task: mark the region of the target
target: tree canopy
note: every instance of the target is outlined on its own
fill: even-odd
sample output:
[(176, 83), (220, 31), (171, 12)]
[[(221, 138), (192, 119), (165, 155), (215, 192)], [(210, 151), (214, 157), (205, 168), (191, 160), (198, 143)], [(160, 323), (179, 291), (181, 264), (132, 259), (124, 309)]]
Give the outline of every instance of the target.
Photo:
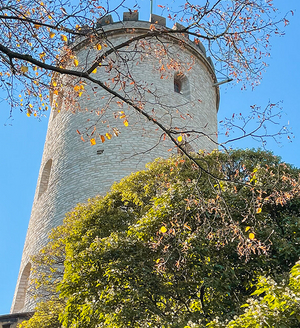
[[(41, 327), (42, 314), (50, 310), (43, 327), (117, 327), (202, 327), (206, 325), (214, 327), (255, 327), (255, 323), (270, 326), (275, 322), (288, 323), (290, 327), (298, 327), (298, 321), (299, 297), (299, 264), (295, 265), (300, 256), (299, 170), (281, 162), (279, 158), (267, 152), (248, 150), (238, 150), (227, 153), (214, 152), (209, 155), (197, 155), (196, 160), (207, 169), (207, 174), (193, 163), (180, 156), (165, 160), (159, 159), (148, 165), (147, 170), (135, 173), (112, 186), (111, 191), (104, 197), (97, 197), (84, 204), (80, 204), (66, 216), (64, 224), (53, 230), (49, 243), (33, 260), (33, 276), (32, 289), (37, 298), (43, 298), (33, 318), (21, 326), (25, 328)], [(244, 315), (243, 310), (247, 305), (248, 309)], [(64, 260), (64, 275), (61, 265)]]

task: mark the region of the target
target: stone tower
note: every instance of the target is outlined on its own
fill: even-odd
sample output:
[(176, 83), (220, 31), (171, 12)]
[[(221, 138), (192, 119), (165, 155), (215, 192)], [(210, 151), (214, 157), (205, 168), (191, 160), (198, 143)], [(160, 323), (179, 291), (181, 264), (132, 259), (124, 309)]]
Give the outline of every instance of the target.
[[(30, 256), (37, 253), (47, 242), (47, 237), (51, 229), (62, 223), (65, 213), (69, 211), (78, 203), (98, 194), (105, 194), (113, 182), (118, 180), (134, 171), (144, 169), (146, 163), (158, 157), (166, 157), (170, 154), (167, 150), (173, 147), (152, 122), (147, 121), (132, 109), (125, 107), (99, 87), (95, 88), (92, 84), (86, 83), (84, 93), (79, 100), (81, 109), (75, 113), (65, 106), (64, 99), (61, 94), (52, 95), (53, 108), (49, 119), (48, 130), (28, 229), (21, 262), (19, 275), (11, 310), (12, 313), (32, 311), (35, 303), (26, 293), (31, 268)], [(184, 35), (171, 30), (171, 34), (163, 33), (155, 38), (144, 38), (123, 48), (125, 61), (120, 62), (119, 67), (120, 72), (130, 72), (130, 76), (140, 87), (141, 92), (133, 91), (131, 83), (119, 92), (137, 102), (143, 103), (143, 110), (152, 115), (170, 129), (179, 128), (186, 131), (196, 130), (203, 133), (188, 134), (185, 141), (189, 148), (197, 151), (201, 149), (209, 151), (216, 148), (217, 116), (219, 93), (212, 63), (206, 56), (205, 50), (201, 43), (195, 44)], [(124, 13), (123, 21), (114, 23), (109, 16), (99, 22), (99, 29), (104, 39), (103, 47), (112, 48), (127, 40), (145, 34), (153, 28), (166, 31), (165, 18), (151, 14), (150, 22), (139, 21), (136, 13)], [(92, 61), (98, 51), (90, 39), (83, 37), (74, 40), (72, 46), (79, 64)], [(83, 142), (75, 130), (88, 131), (91, 126), (97, 126), (96, 145), (91, 145), (90, 141)], [(112, 71), (108, 72), (105, 67), (100, 67), (94, 77), (103, 80), (111, 81)], [(111, 131), (111, 139), (102, 143), (97, 133), (105, 135), (107, 131)], [(125, 113), (129, 125), (124, 127), (124, 122), (121, 118)], [(114, 62), (118, 60), (117, 55), (111, 54)], [(134, 49), (143, 49), (142, 54)], [(177, 25), (173, 28), (178, 30), (181, 26)], [(112, 134), (117, 131), (118, 137)], [(138, 43), (140, 48), (134, 48)]]

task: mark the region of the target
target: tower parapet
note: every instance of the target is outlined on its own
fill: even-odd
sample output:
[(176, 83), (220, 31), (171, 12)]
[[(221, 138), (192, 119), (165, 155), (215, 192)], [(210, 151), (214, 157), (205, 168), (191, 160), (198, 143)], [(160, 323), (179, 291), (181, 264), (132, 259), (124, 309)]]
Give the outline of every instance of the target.
[[(81, 110), (75, 113), (67, 106), (63, 96), (66, 90), (52, 96), (52, 107), (40, 170), (15, 293), (11, 313), (32, 311), (34, 307), (34, 301), (27, 293), (28, 281), (30, 274), (30, 257), (38, 252), (47, 242), (47, 238), (51, 229), (62, 223), (65, 213), (71, 210), (75, 205), (99, 194), (105, 194), (113, 182), (118, 180), (134, 171), (144, 169), (145, 164), (158, 157), (167, 157), (172, 146), (152, 122), (146, 121), (144, 117), (130, 108), (103, 89), (86, 81), (84, 94), (78, 99)], [(116, 73), (127, 81), (132, 80), (118, 90), (121, 95), (140, 105), (142, 110), (161, 122), (169, 129), (194, 130), (200, 132), (187, 137), (186, 142), (190, 148), (196, 151), (203, 149), (210, 151), (215, 148), (219, 94), (218, 88), (214, 87), (216, 79), (213, 67), (201, 43), (196, 44), (179, 32), (181, 28), (178, 24), (172, 30), (165, 28), (165, 19), (152, 14), (150, 22), (138, 21), (138, 13), (124, 13), (124, 21), (113, 23), (109, 16), (98, 21), (99, 35), (103, 35), (103, 45), (112, 49), (111, 57), (106, 59), (106, 64), (99, 67), (94, 76), (106, 85), (115, 86), (112, 81)], [(76, 38), (70, 46), (78, 59), (80, 69), (81, 63), (91, 63), (98, 55), (93, 39), (84, 36)], [(103, 139), (95, 136), (95, 146), (88, 142), (83, 142), (76, 131), (90, 131), (92, 126), (102, 138), (108, 133), (110, 137), (103, 143)], [(114, 50), (134, 37), (137, 42), (130, 42), (122, 47), (122, 59)], [(154, 27), (161, 31), (154, 39), (146, 34)], [(114, 69), (108, 70), (109, 60), (115, 64)], [(124, 126), (123, 114), (127, 116), (128, 126)], [(64, 82), (67, 87), (70, 82), (67, 76)], [(139, 35), (145, 35), (141, 40)]]

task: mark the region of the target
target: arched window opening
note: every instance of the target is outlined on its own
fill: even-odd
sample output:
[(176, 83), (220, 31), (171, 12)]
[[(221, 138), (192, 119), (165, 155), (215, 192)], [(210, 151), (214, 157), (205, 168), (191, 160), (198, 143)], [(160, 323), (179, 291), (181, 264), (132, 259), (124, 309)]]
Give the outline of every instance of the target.
[(185, 98), (189, 99), (190, 97), (190, 88), (188, 78), (183, 74), (184, 73), (178, 72), (174, 74), (174, 92), (182, 94)]
[(18, 290), (16, 296), (15, 304), (13, 309), (13, 313), (16, 313), (21, 312), (22, 308), (23, 309), (25, 303), (26, 291), (27, 293), (29, 279), (31, 267), (31, 263), (29, 261), (23, 270), (19, 283)]
[(51, 159), (49, 160), (48, 160), (44, 167), (41, 177), (39, 189), (38, 198), (47, 190), (49, 181), (50, 173), (51, 173), (52, 159)]

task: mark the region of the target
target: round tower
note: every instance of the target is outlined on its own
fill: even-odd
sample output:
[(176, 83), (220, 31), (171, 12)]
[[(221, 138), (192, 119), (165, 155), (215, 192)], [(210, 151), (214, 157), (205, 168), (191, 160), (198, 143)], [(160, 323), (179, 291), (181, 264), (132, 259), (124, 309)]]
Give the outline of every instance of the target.
[[(67, 90), (70, 81), (68, 77), (63, 80), (66, 90), (52, 94), (52, 107), (40, 170), (16, 288), (11, 313), (33, 311), (34, 301), (26, 294), (30, 272), (30, 256), (36, 254), (47, 242), (47, 237), (51, 229), (62, 223), (65, 213), (71, 210), (75, 205), (99, 194), (105, 195), (112, 183), (134, 171), (145, 169), (145, 164), (159, 157), (166, 157), (170, 154), (169, 150), (174, 147), (157, 126), (135, 110), (99, 86), (88, 81), (84, 83), (82, 94), (77, 93), (80, 109), (75, 111), (66, 104)], [(184, 35), (176, 32), (180, 27), (177, 23), (173, 30), (166, 29), (164, 17), (152, 15), (150, 22), (139, 21), (136, 14), (124, 13), (122, 22), (113, 23), (110, 16), (99, 21), (99, 32), (103, 37), (103, 41), (100, 45), (91, 38), (83, 37), (76, 39), (71, 46), (78, 62), (76, 69), (93, 62), (102, 51), (112, 50), (111, 55), (93, 73), (94, 78), (99, 80), (127, 99), (138, 105), (140, 109), (173, 131), (184, 131), (183, 140), (187, 149), (197, 151), (201, 149), (210, 151), (216, 148), (217, 122), (217, 114), (219, 99), (219, 89), (213, 85), (217, 82), (211, 60), (206, 57), (205, 50), (201, 43), (193, 43)], [(149, 31), (155, 29), (162, 31), (155, 38), (145, 36)], [(129, 40), (128, 44), (118, 49), (119, 45)], [(115, 82), (116, 77), (124, 81)], [(116, 66), (111, 68), (109, 63)]]

